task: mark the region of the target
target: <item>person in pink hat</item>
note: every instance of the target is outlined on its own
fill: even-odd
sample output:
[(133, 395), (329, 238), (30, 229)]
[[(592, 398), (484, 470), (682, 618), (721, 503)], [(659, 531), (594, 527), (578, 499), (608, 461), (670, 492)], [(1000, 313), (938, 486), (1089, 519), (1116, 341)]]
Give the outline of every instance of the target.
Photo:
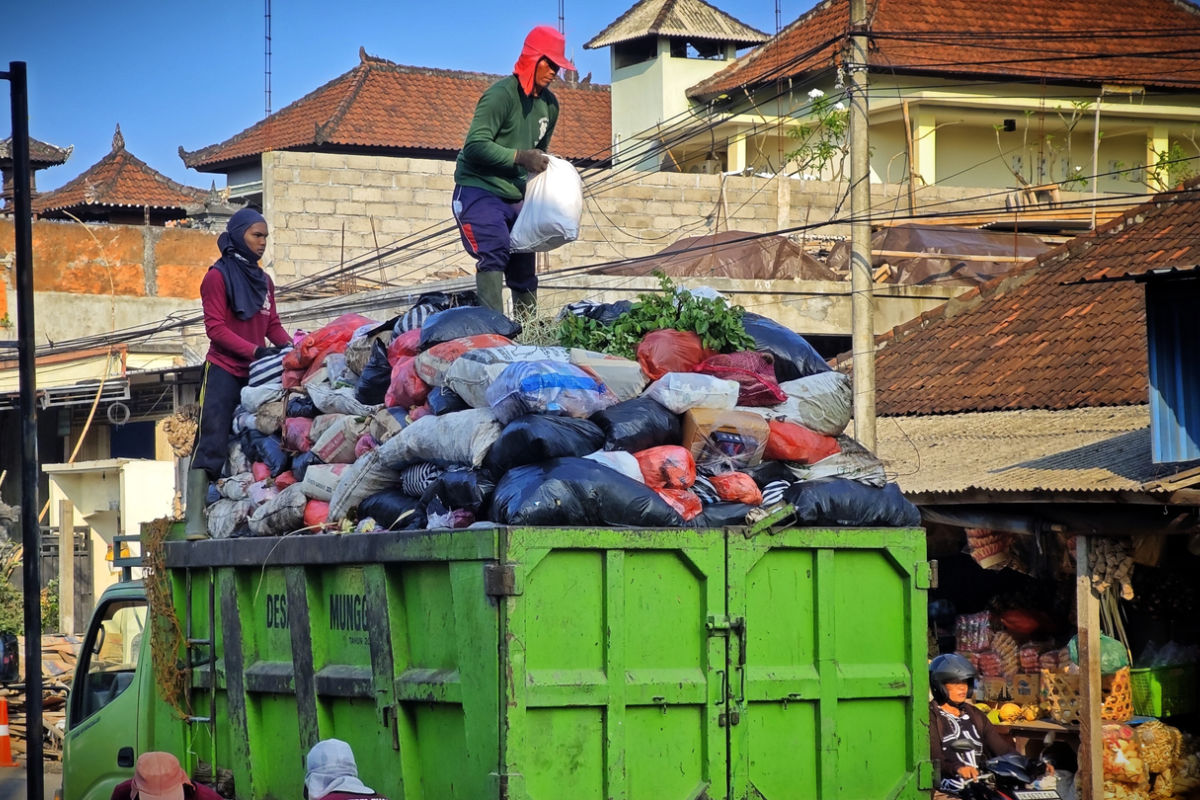
[(181, 766), (177, 758), (169, 752), (149, 751), (141, 755), (136, 762), (133, 778), (117, 785), (111, 796), (111, 800), (224, 800), (216, 791), (205, 785), (193, 783)]
[(476, 259), (476, 289), (481, 305), (503, 312), (503, 283), (512, 291), (514, 314), (529, 317), (535, 313), (537, 284), (534, 253), (510, 253), (510, 233), (522, 206), (528, 176), (545, 170), (549, 162), (546, 154), (559, 114), (559, 103), (548, 87), (562, 69), (576, 69), (566, 56), (564, 36), (551, 26), (535, 26), (526, 37), (512, 74), (491, 85), (479, 99), (463, 147), (457, 158), (452, 208), (465, 250)]

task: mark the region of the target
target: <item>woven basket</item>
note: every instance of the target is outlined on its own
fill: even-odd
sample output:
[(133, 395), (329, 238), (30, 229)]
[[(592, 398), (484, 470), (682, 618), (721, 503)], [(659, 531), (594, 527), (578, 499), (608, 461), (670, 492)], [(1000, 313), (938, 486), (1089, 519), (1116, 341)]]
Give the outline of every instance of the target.
[[(1081, 705), (1078, 674), (1068, 672), (1064, 669), (1051, 670), (1043, 668), (1041, 683), (1042, 706), (1053, 720), (1066, 724), (1078, 722)], [(1133, 717), (1133, 707), (1129, 668), (1122, 668), (1113, 675), (1102, 677), (1103, 702), (1100, 714), (1101, 718), (1110, 721), (1123, 722)]]

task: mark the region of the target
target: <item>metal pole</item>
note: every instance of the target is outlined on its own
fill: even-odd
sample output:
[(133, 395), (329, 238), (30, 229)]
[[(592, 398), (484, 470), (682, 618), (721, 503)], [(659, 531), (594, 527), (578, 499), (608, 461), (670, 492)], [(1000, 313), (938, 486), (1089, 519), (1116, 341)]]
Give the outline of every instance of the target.
[(29, 156), (28, 103), (26, 67), (25, 62), (10, 62), (8, 76), (11, 94), (15, 260), (17, 284), (19, 390), (22, 456), (21, 516), (23, 548), (25, 659), (26, 786), (28, 800), (44, 800), (41, 651), (40, 562), (40, 543), (38, 495), (39, 467), (37, 449), (37, 421), (35, 397), (36, 376), (34, 330), (31, 195), (31, 172)]
[(848, 75), (850, 146), (851, 214), (852, 333), (855, 436), (864, 447), (873, 451), (876, 445), (875, 395), (875, 351), (873, 323), (873, 272), (871, 266), (870, 185), (867, 92), (867, 15), (866, 0), (849, 0), (851, 33), (845, 66)]

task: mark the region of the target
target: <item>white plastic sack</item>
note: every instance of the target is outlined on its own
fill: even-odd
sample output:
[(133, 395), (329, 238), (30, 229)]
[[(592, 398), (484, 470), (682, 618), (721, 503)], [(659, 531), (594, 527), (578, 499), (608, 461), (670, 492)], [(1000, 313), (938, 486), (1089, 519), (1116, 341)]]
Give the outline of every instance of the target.
[(398, 484), (400, 473), (386, 467), (381, 460), (378, 448), (370, 451), (344, 470), (329, 500), (328, 522), (339, 522), (364, 499), (385, 489), (391, 488)]
[(247, 500), (235, 500), (222, 498), (207, 509), (207, 530), (212, 539), (222, 539), (229, 538), (236, 529), (249, 518), (254, 509), (253, 504)]
[(355, 396), (355, 389), (351, 387), (332, 389), (328, 385), (312, 384), (307, 384), (306, 388), (310, 397), (317, 409), (326, 414), (331, 413), (347, 414), (357, 416), (368, 417), (381, 405), (366, 405), (357, 400)]
[(304, 493), (309, 499), (328, 502), (337, 486), (341, 475), (351, 465), (345, 464), (311, 464), (305, 471), (304, 479), (299, 483)]
[(340, 463), (350, 464), (355, 460), (355, 449), (358, 439), (367, 431), (369, 422), (367, 418), (348, 415), (336, 416), (334, 423), (325, 428), (310, 450), (325, 464)]
[(281, 399), (285, 396), (281, 384), (277, 386), (268, 385), (260, 386), (244, 386), (240, 393), (240, 403), (246, 411), (253, 413), (264, 403)]
[(308, 499), (297, 484), (293, 484), (282, 491), (274, 498), (258, 508), (250, 516), (248, 522), (251, 532), (258, 536), (273, 536), (285, 534), (296, 530), (302, 526), (304, 511)]
[(838, 371), (828, 371), (781, 383), (780, 388), (788, 395), (788, 399), (767, 411), (798, 423), (811, 430), (827, 436), (836, 436), (844, 431), (851, 418), (853, 398), (851, 377)]
[(699, 373), (669, 372), (651, 384), (644, 394), (676, 414), (682, 414), (694, 408), (718, 409), (722, 410), (735, 408), (740, 390), (738, 382)]
[(414, 463), (427, 461), (448, 464), (468, 464), (475, 467), (481, 466), (491, 447), (500, 436), (501, 426), (490, 409), (472, 409), (437, 416), (429, 415), (419, 418), (372, 452), (379, 453), (383, 463), (393, 467), (401, 467)]
[(578, 238), (583, 206), (582, 180), (574, 167), (564, 159), (550, 155), (548, 168), (528, 181), (523, 206), (511, 231), (510, 248), (513, 252), (542, 252), (555, 249)]
[(509, 364), (521, 361), (553, 360), (568, 362), (568, 352), (565, 348), (550, 346), (510, 345), (468, 351), (452, 362), (444, 377), (444, 385), (459, 395), (471, 408), (489, 408), (486, 391), (496, 378)]
[(235, 501), (248, 500), (248, 489), (255, 481), (251, 471), (246, 471), (224, 478), (218, 479), (216, 483), (218, 491), (223, 498)]
[(825, 478), (844, 478), (878, 488), (884, 487), (887, 481), (883, 462), (854, 439), (847, 436), (839, 436), (838, 441), (842, 450), (811, 465), (804, 465), (792, 462), (785, 463), (787, 467), (799, 480), (807, 481)]

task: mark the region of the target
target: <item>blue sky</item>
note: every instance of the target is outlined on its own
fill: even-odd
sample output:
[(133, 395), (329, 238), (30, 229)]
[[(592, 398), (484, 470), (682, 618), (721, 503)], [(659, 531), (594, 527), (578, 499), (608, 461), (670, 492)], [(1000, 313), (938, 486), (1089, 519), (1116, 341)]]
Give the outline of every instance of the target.
[[(181, 144), (187, 151), (220, 142), (259, 121), (264, 116), (264, 0), (211, 0), (201, 3), (178, 0), (4, 0), (0, 28), (0, 71), (12, 60), (28, 63), (31, 137), (60, 146), (74, 145), (74, 153), (64, 165), (37, 172), (38, 190), (51, 190), (74, 178), (109, 152), (115, 127), (119, 122), (129, 151), (176, 181), (206, 188), (217, 176), (186, 169), (176, 151)], [(506, 74), (517, 57), (525, 33), (536, 24), (558, 25), (557, 0), (528, 0), (518, 3), (447, 0), (416, 2), (409, 0), (272, 0), (272, 110), (277, 110), (358, 64), (358, 48), (401, 64)], [(564, 0), (567, 47), (581, 73), (602, 84), (609, 81), (609, 50), (584, 50), (581, 45), (630, 8), (635, 0)], [(776, 0), (715, 0), (716, 7), (769, 34), (775, 33)], [(779, 0), (783, 26), (813, 6), (813, 0)], [(7, 84), (0, 84), (0, 139), (11, 134)]]

